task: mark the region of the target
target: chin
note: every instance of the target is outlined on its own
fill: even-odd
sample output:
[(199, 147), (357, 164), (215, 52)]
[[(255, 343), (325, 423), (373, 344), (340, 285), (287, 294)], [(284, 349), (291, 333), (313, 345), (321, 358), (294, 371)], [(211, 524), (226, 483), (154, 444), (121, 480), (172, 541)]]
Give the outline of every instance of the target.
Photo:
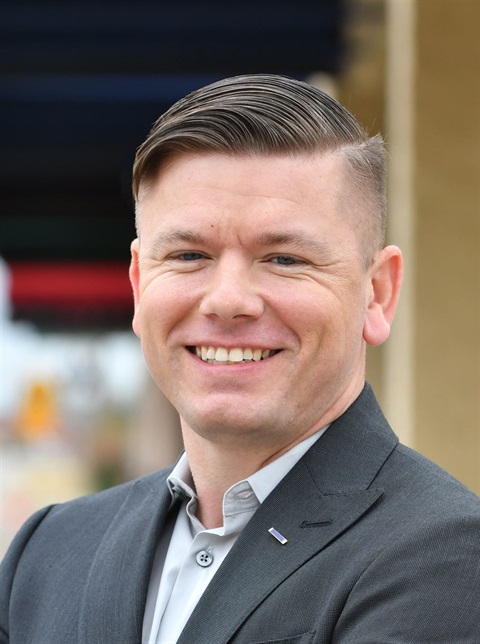
[(217, 411), (203, 414), (195, 414), (183, 416), (190, 428), (197, 434), (203, 438), (213, 441), (231, 438), (238, 441), (243, 438), (250, 441), (256, 437), (265, 439), (265, 435), (271, 433), (271, 428), (266, 429), (264, 421), (254, 414), (243, 414), (221, 413)]

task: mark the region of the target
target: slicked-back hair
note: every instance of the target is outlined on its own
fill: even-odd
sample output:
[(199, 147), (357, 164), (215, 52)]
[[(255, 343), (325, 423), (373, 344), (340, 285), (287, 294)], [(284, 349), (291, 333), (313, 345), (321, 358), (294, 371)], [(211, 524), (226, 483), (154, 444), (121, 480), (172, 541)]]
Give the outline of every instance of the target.
[(300, 155), (338, 153), (344, 160), (346, 179), (350, 184), (349, 197), (345, 206), (357, 219), (357, 228), (362, 231), (367, 262), (384, 243), (386, 211), (386, 158), (384, 142), (380, 135), (370, 137), (350, 112), (333, 98), (309, 84), (287, 77), (275, 75), (245, 75), (225, 79), (196, 90), (177, 102), (156, 121), (143, 144), (138, 148), (133, 169), (133, 194), (137, 205), (143, 189), (147, 189), (157, 177), (161, 163), (166, 158), (178, 154), (215, 152), (236, 156)]

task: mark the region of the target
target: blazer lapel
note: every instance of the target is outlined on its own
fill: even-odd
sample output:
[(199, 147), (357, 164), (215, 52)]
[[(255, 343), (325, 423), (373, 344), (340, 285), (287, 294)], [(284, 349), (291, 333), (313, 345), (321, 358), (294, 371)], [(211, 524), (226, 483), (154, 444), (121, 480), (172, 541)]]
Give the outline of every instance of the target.
[[(222, 644), (228, 641), (261, 601), (291, 574), (333, 540), (337, 538), (365, 513), (383, 495), (383, 490), (369, 487), (378, 471), (398, 441), (387, 425), (368, 385), (362, 395), (342, 417), (338, 419), (297, 464), (262, 504), (245, 528), (202, 596), (179, 639), (177, 644)], [(288, 540), (283, 546), (268, 531), (272, 526)]]
[(102, 539), (91, 567), (86, 585), (80, 610), (79, 629), (79, 643), (84, 644), (98, 642), (105, 644), (117, 644), (121, 642), (141, 642), (143, 617), (149, 580), (159, 534), (171, 504), (171, 496), (166, 486), (164, 477), (159, 477), (159, 482), (151, 487), (144, 479), (135, 482), (123, 505)]
[[(258, 604), (291, 574), (357, 520), (382, 494), (381, 490), (360, 491), (355, 493), (322, 495), (312, 484), (306, 485), (301, 476), (308, 477), (308, 472), (297, 467), (292, 482), (300, 493), (294, 500), (282, 498), (280, 494), (271, 493), (275, 498), (265, 501), (245, 528), (227, 557), (208, 586), (179, 639), (177, 644), (223, 644), (229, 640)], [(284, 546), (267, 531), (273, 527), (288, 540)]]

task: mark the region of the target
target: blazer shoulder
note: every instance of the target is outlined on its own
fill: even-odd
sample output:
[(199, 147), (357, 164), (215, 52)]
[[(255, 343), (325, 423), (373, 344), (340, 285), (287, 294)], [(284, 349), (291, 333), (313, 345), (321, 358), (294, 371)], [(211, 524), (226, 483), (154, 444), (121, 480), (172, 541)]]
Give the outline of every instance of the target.
[[(146, 561), (154, 549), (152, 545), (162, 520), (168, 511), (170, 494), (165, 483), (169, 470), (159, 472), (103, 491), (39, 510), (24, 525), (16, 535), (2, 563), (0, 574), (0, 643), (3, 633), (16, 633), (17, 641), (34, 641), (23, 632), (35, 632), (38, 627), (47, 629), (43, 633), (63, 633), (47, 641), (73, 641), (64, 635), (74, 622), (92, 570), (98, 560), (102, 566), (111, 550), (121, 559), (132, 562), (128, 577), (129, 581), (140, 561)], [(63, 617), (55, 622), (54, 626), (46, 621), (52, 608), (56, 611), (62, 605)], [(29, 614), (28, 621), (22, 620), (21, 615)], [(108, 567), (105, 562), (106, 580)], [(112, 566), (118, 575), (117, 566)], [(72, 621), (68, 622), (67, 613)]]
[(154, 494), (160, 494), (166, 491), (166, 480), (172, 468), (170, 467), (159, 471), (91, 494), (76, 498), (60, 504), (56, 504), (50, 507), (49, 518), (68, 515), (75, 516), (77, 521), (84, 517), (95, 515), (100, 519), (110, 520), (118, 511), (132, 491), (143, 491), (143, 495)]
[(409, 513), (418, 515), (422, 522), (429, 517), (439, 520), (461, 518), (469, 516), (480, 523), (480, 498), (472, 491), (438, 465), (419, 453), (399, 443), (390, 455), (373, 485), (380, 485), (403, 505), (402, 499)]
[(394, 452), (399, 458), (403, 460), (404, 466), (417, 472), (427, 480), (435, 481), (438, 485), (443, 486), (455, 493), (469, 497), (476, 504), (480, 503), (480, 497), (477, 495), (439, 465), (435, 463), (425, 456), (418, 452), (400, 443), (399, 443)]
[(91, 494), (87, 495), (59, 504), (52, 504), (37, 511), (24, 523), (15, 537), (5, 557), (5, 563), (11, 560), (17, 560), (32, 537), (40, 529), (57, 542), (64, 537), (77, 531), (83, 531), (85, 525), (95, 526), (95, 531), (101, 534), (102, 527), (109, 525), (135, 487), (145, 496), (151, 494), (161, 494), (166, 492), (165, 482), (172, 468), (167, 468), (158, 472)]

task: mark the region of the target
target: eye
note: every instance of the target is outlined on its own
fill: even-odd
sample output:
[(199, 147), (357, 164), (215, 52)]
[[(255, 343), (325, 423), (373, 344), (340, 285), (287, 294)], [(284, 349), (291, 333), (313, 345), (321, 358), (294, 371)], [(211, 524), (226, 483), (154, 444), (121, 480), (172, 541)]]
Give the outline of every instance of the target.
[(187, 252), (179, 253), (174, 256), (174, 259), (182, 260), (188, 262), (197, 261), (203, 258), (205, 256), (204, 255), (198, 252), (193, 251), (189, 251)]
[(271, 258), (270, 261), (279, 265), (286, 266), (294, 265), (300, 263), (298, 262), (300, 261), (293, 257), (284, 255), (278, 255)]

